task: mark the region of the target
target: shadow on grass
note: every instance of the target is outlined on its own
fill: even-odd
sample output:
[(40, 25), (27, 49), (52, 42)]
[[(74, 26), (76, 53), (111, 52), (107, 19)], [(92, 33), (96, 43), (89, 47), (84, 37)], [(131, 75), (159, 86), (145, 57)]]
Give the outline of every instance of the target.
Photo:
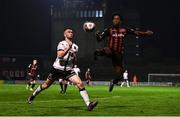
[(75, 110), (81, 110), (85, 108), (85, 106), (35, 106), (38, 108), (43, 108), (41, 109), (45, 108), (43, 109), (47, 108), (51, 108), (52, 109), (53, 108), (58, 109), (56, 108), (61, 108)]
[(66, 106), (62, 108), (68, 109), (77, 110), (84, 110), (85, 106)]

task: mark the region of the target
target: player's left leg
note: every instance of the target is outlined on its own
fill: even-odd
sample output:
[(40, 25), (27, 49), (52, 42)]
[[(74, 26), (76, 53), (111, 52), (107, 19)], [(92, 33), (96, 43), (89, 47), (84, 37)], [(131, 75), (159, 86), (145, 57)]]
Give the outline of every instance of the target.
[(122, 84), (121, 82), (121, 87), (124, 85), (125, 81), (123, 80)]
[(33, 91), (34, 87), (35, 87), (36, 81), (33, 79), (31, 82), (31, 86), (30, 91)]
[(64, 89), (63, 93), (66, 94), (67, 87), (68, 85), (68, 81), (66, 80), (63, 81), (64, 85)]
[(77, 86), (79, 90), (80, 94), (84, 101), (89, 111), (92, 111), (94, 108), (94, 106), (95, 108), (98, 103), (97, 101), (90, 102), (90, 100), (87, 92), (83, 83), (79, 77), (80, 76), (74, 75), (70, 77), (69, 80)]
[(64, 91), (63, 83), (63, 79), (59, 79), (59, 84), (61, 89), (60, 92), (61, 93), (65, 92)]
[(89, 80), (86, 80), (86, 84), (89, 85)]
[(28, 103), (31, 104), (35, 97), (41, 92), (46, 89), (50, 86), (51, 86), (51, 85), (54, 81), (54, 79), (53, 79), (51, 74), (50, 73), (46, 81), (38, 87), (28, 99)]

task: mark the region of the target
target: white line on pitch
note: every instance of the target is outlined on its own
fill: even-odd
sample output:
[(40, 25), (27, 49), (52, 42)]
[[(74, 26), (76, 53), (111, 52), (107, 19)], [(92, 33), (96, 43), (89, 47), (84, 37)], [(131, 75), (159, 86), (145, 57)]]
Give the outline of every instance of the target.
[[(38, 101), (40, 100), (34, 102), (36, 103), (41, 102), (39, 103), (44, 102), (42, 103), (47, 102), (55, 102), (59, 101), (57, 102), (64, 101), (75, 101), (80, 99), (65, 99), (61, 100), (48, 100)], [(5, 102), (0, 102), (0, 104), (23, 104), (28, 102), (26, 101), (3, 101)], [(105, 99), (114, 98), (118, 98), (122, 96), (113, 96), (111, 97), (97, 98), (94, 99)]]

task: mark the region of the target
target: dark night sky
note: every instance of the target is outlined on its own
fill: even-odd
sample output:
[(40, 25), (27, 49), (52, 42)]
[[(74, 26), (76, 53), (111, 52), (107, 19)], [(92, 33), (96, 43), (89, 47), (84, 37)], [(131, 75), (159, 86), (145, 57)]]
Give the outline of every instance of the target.
[[(0, 9), (1, 14), (0, 27), (1, 38), (0, 49), (0, 54), (40, 54), (45, 55), (50, 53), (50, 37), (51, 32), (50, 15), (50, 4), (48, 0), (1, 0)], [(153, 45), (156, 47), (160, 48), (165, 56), (174, 57), (180, 57), (178, 50), (180, 50), (179, 28), (180, 24), (179, 23), (180, 16), (179, 13), (180, 9), (178, 5), (179, 5), (177, 0), (168, 1), (160, 0), (124, 0), (124, 5), (130, 8), (133, 8), (138, 10), (141, 16), (141, 24), (147, 28), (152, 29), (155, 33), (154, 38), (157, 39)], [(118, 0), (110, 0), (112, 1), (110, 6), (114, 6), (114, 9), (118, 8)]]
[(50, 15), (49, 9), (49, 5), (47, 1), (45, 0), (5, 0), (3, 1), (1, 0), (1, 11), (3, 15), (1, 17), (1, 40), (2, 40), (1, 44), (1, 48), (2, 48), (0, 52), (3, 54), (27, 54), (25, 55), (32, 54), (39, 54), (43, 55), (49, 53), (50, 49), (50, 18), (49, 13)]
[(180, 10), (178, 1), (164, 1), (160, 0), (158, 1), (144, 1), (145, 9), (141, 7), (140, 10), (142, 14), (143, 18), (142, 21), (144, 26), (152, 27), (155, 33), (155, 37), (157, 40), (157, 46), (161, 48), (162, 48), (163, 53), (168, 56), (176, 57), (180, 57), (180, 55), (178, 52), (179, 48), (180, 50), (179, 42), (180, 44), (179, 34), (179, 30), (180, 22), (179, 24), (180, 15), (178, 14)]

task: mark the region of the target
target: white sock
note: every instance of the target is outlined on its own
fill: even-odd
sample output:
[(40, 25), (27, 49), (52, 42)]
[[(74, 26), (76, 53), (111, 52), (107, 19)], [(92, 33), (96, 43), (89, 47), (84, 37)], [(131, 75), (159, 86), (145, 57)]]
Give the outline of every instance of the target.
[(127, 80), (127, 87), (129, 87), (129, 82)]
[(81, 95), (84, 101), (87, 106), (90, 104), (89, 97), (86, 90), (82, 90), (84, 91), (80, 91), (80, 95)]
[(122, 82), (121, 87), (124, 85), (124, 82)]
[(42, 91), (41, 86), (37, 86), (39, 87), (33, 92), (33, 96), (36, 96), (37, 95)]

